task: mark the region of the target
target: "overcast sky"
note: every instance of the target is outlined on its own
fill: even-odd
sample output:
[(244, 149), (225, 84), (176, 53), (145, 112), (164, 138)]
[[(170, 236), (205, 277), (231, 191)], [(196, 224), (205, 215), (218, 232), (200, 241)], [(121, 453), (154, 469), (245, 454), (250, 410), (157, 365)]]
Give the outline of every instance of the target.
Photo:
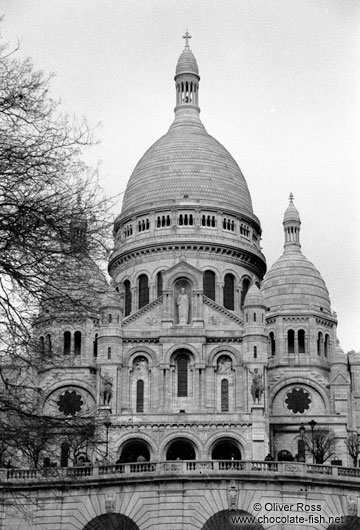
[[(291, 191), (302, 219), (301, 238), (303, 252), (320, 271), (328, 287), (333, 309), (339, 315), (338, 335), (344, 350), (360, 350), (360, 52), (360, 0), (0, 0), (0, 11), (5, 17), (2, 26), (3, 38), (14, 46), (20, 40), (22, 54), (32, 56), (35, 68), (57, 74), (52, 83), (52, 97), (61, 99), (63, 112), (86, 118), (94, 126), (101, 123), (96, 135), (102, 143), (86, 155), (90, 164), (99, 162), (102, 185), (109, 196), (122, 193), (135, 165), (148, 147), (166, 132), (171, 123), (175, 104), (174, 73), (177, 60), (184, 46), (182, 37), (187, 27), (192, 36), (190, 46), (197, 59), (200, 71), (200, 97), (201, 117), (206, 129), (228, 149), (240, 166), (249, 186), (255, 213), (261, 221), (263, 232), (263, 248), (269, 268), (283, 252), (283, 215)], [(122, 208), (120, 195), (116, 214)]]

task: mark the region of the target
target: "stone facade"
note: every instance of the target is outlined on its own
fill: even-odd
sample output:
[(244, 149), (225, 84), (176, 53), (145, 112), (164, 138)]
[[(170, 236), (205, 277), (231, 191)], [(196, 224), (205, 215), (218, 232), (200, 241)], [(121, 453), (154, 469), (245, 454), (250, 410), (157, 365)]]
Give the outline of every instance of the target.
[[(308, 433), (310, 420), (335, 434), (337, 459), (351, 466), (344, 442), (348, 433), (360, 431), (360, 362), (356, 353), (344, 355), (336, 339), (337, 318), (331, 309), (329, 294), (320, 274), (300, 251), (300, 217), (291, 198), (284, 217), (284, 253), (268, 272), (261, 249), (261, 226), (253, 211), (247, 183), (234, 159), (205, 129), (199, 118), (199, 70), (187, 40), (175, 74), (176, 96), (175, 119), (168, 132), (145, 153), (130, 178), (121, 212), (114, 225), (114, 250), (109, 263), (111, 285), (99, 299), (98, 314), (74, 319), (42, 314), (34, 329), (43, 342), (51, 341), (63, 355), (62, 365), (50, 366), (38, 374), (46, 413), (96, 413), (100, 422), (108, 419), (107, 459), (84, 471), (64, 471), (63, 491), (55, 478), (52, 486), (38, 473), (34, 479), (38, 486), (31, 525), (18, 528), (55, 529), (141, 528), (202, 529), (230, 528), (221, 519), (229, 509), (254, 515), (254, 503), (295, 503), (302, 499), (311, 504), (320, 502), (322, 515), (357, 516), (356, 475), (332, 467), (312, 466), (312, 454), (302, 454), (308, 463), (263, 463), (268, 452), (276, 459), (285, 450), (293, 456), (301, 454), (302, 425)], [(26, 488), (27, 477), (16, 473), (7, 478), (11, 488)], [(301, 524), (301, 528), (331, 528), (331, 521), (317, 523)], [(3, 528), (13, 528), (12, 517), (8, 512)], [(272, 523), (266, 522), (257, 528), (272, 528)], [(94, 464), (97, 454), (87, 454)], [(275, 528), (288, 528), (282, 521)]]

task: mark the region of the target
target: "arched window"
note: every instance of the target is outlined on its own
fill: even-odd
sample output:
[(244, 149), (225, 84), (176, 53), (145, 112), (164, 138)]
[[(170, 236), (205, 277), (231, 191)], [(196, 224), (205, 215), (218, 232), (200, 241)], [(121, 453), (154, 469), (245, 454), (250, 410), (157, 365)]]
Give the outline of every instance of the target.
[(257, 318), (255, 311), (253, 314), (253, 321), (256, 322)]
[(40, 352), (42, 354), (44, 354), (45, 350), (45, 341), (43, 336), (40, 336), (39, 342)]
[(288, 353), (294, 353), (295, 351), (295, 334), (294, 330), (288, 330), (287, 336), (288, 340)]
[(136, 412), (139, 413), (143, 413), (144, 411), (144, 381), (142, 380), (138, 380), (136, 384)]
[(177, 393), (178, 397), (188, 397), (188, 358), (183, 355), (177, 358), (177, 381), (178, 385)]
[(112, 314), (109, 314), (108, 317), (108, 321), (110, 325), (112, 322)]
[(298, 349), (299, 353), (305, 353), (306, 349), (305, 348), (305, 331), (303, 330), (298, 330)]
[(204, 272), (203, 279), (203, 289), (204, 295), (213, 300), (215, 300), (215, 274), (212, 270), (208, 270)]
[(318, 332), (317, 345), (317, 354), (320, 355), (321, 355), (322, 351), (323, 336), (322, 332)]
[(327, 357), (328, 357), (329, 353), (329, 348), (330, 344), (329, 343), (330, 338), (328, 334), (325, 335), (324, 346), (324, 356)]
[(271, 356), (274, 356), (276, 353), (276, 345), (275, 336), (273, 332), (270, 332), (269, 336), (270, 342), (270, 348)]
[(93, 357), (96, 358), (97, 358), (98, 348), (98, 334), (95, 334), (95, 337), (93, 343)]
[(138, 282), (138, 286), (139, 298), (138, 307), (139, 309), (143, 307), (149, 303), (149, 294), (148, 281), (148, 277), (144, 274), (143, 274), (139, 276)]
[(234, 310), (234, 277), (233, 275), (229, 273), (225, 275), (224, 282), (224, 304), (223, 304), (225, 308), (230, 310)]
[(243, 283), (242, 281), (241, 299), (240, 306), (242, 310), (244, 303), (246, 295), (250, 286), (250, 281), (248, 278), (244, 278)]
[(131, 312), (131, 307), (132, 303), (131, 296), (131, 288), (130, 281), (125, 279), (124, 284), (125, 304), (125, 317), (129, 315)]
[(257, 346), (254, 346), (253, 351), (253, 356), (255, 360), (257, 357)]
[(111, 358), (111, 347), (108, 347), (107, 353), (107, 357), (109, 361)]
[(80, 331), (76, 331), (74, 334), (74, 354), (76, 355), (80, 355), (81, 351), (81, 333)]
[(221, 412), (225, 412), (229, 411), (229, 384), (228, 379), (222, 379), (221, 382)]
[(48, 354), (50, 354), (52, 350), (52, 348), (51, 335), (49, 334), (46, 335), (45, 348), (45, 352)]
[(158, 272), (156, 277), (157, 283), (157, 297), (160, 297), (163, 293), (163, 282), (162, 271)]
[(64, 355), (70, 355), (71, 345), (71, 334), (69, 331), (65, 331), (67, 332), (64, 332), (64, 336), (63, 351)]

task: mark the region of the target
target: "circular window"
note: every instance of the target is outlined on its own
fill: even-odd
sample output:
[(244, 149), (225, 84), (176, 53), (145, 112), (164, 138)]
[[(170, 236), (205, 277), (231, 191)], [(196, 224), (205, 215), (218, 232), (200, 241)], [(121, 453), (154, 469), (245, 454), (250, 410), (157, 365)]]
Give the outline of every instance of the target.
[(75, 416), (81, 409), (84, 403), (81, 395), (74, 390), (70, 391), (67, 390), (59, 396), (57, 402), (58, 408), (60, 412), (64, 413), (65, 417), (70, 415)]
[(292, 411), (293, 413), (297, 413), (302, 414), (310, 408), (311, 398), (308, 392), (302, 388), (293, 388), (289, 393), (288, 391), (285, 401), (288, 410)]

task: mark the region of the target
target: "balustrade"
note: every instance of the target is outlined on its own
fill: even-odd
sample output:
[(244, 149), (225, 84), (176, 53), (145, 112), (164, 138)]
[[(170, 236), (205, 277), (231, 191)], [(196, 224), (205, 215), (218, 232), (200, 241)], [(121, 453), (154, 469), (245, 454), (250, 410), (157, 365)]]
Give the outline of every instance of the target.
[(323, 475), (330, 476), (335, 479), (339, 477), (348, 477), (349, 479), (360, 478), (360, 468), (352, 468), (295, 462), (250, 461), (228, 460), (210, 460), (202, 461), (198, 460), (184, 461), (177, 461), (122, 463), (80, 467), (23, 469), (13, 468), (0, 469), (0, 483), (11, 482), (22, 482), (54, 480), (73, 480), (90, 478), (95, 479), (113, 475), (129, 476), (133, 474), (144, 475), (154, 474), (159, 475), (209, 475), (213, 477), (223, 474), (255, 475), (274, 474), (289, 476), (300, 475), (304, 477), (308, 475)]

